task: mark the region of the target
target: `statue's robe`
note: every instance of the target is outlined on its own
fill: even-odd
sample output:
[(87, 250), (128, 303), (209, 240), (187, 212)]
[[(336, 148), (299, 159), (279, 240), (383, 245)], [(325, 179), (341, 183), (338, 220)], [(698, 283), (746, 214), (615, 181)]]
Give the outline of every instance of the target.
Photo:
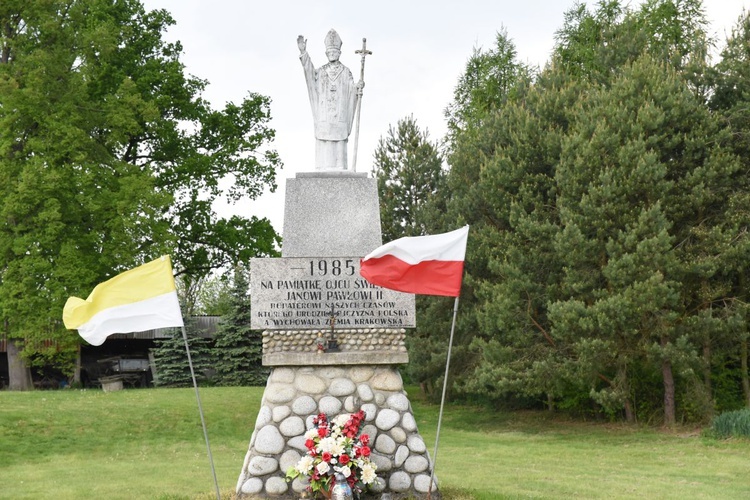
[(315, 70), (308, 54), (304, 52), (300, 57), (305, 75), (310, 103), (313, 115), (316, 144), (316, 170), (347, 170), (347, 143), (353, 124), (356, 106), (357, 89), (350, 70), (338, 61), (331, 62)]

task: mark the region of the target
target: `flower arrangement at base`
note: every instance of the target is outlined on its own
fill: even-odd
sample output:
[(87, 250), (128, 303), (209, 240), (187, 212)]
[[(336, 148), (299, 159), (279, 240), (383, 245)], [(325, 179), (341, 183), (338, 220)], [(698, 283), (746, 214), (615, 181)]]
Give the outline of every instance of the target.
[(369, 435), (365, 434), (359, 435), (365, 416), (364, 410), (351, 414), (342, 414), (330, 420), (323, 412), (313, 419), (314, 428), (307, 431), (305, 435), (308, 452), (296, 465), (289, 468), (286, 474), (287, 480), (292, 480), (300, 476), (305, 476), (309, 478), (308, 490), (314, 495), (330, 498), (331, 492), (337, 481), (346, 481), (353, 491), (360, 492), (377, 479), (375, 464), (370, 461)]
[(316, 341), (316, 351), (319, 355), (320, 354), (324, 353), (326, 349), (326, 342), (324, 338), (322, 337), (317, 337), (315, 343)]

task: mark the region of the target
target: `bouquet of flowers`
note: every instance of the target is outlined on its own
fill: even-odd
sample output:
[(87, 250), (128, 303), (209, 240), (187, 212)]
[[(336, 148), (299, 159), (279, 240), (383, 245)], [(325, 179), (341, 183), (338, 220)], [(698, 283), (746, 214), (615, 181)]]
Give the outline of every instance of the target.
[(365, 434), (359, 435), (365, 416), (364, 410), (351, 414), (342, 414), (329, 421), (328, 417), (323, 412), (313, 419), (314, 427), (305, 434), (308, 453), (300, 459), (296, 466), (290, 467), (286, 474), (288, 481), (300, 476), (308, 476), (310, 484), (308, 488), (314, 495), (319, 494), (329, 499), (336, 481), (346, 481), (353, 491), (359, 492), (376, 479), (376, 466), (370, 460), (369, 436)]

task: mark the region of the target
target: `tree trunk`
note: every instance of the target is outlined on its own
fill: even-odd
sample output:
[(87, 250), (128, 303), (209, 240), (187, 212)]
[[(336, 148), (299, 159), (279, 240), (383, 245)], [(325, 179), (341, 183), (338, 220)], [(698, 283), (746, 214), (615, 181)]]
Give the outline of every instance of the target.
[(750, 409), (750, 382), (748, 370), (748, 340), (744, 339), (741, 343), (741, 377), (744, 396), (745, 396), (746, 406)]
[(676, 422), (675, 395), (675, 386), (672, 369), (671, 362), (665, 359), (662, 363), (662, 371), (664, 390), (664, 426), (673, 426)]
[(625, 417), (627, 422), (630, 423), (635, 423), (635, 413), (634, 413), (632, 404), (630, 400), (630, 398), (626, 398), (624, 403)]
[(627, 373), (627, 367), (625, 363), (618, 364), (617, 382), (620, 387), (620, 389), (624, 395), (624, 408), (626, 421), (630, 423), (635, 423), (635, 415), (634, 413), (630, 395), (629, 381)]
[(32, 390), (33, 386), (30, 369), (21, 356), (15, 340), (7, 339), (7, 352), (9, 368), (9, 390), (22, 391)]
[(703, 346), (704, 374), (704, 384), (707, 394), (709, 400), (713, 400), (713, 394), (711, 374), (711, 343), (707, 338)]
[(70, 384), (75, 384), (76, 387), (79, 387), (81, 384), (81, 367), (82, 369), (81, 360), (81, 346), (79, 343), (77, 350), (76, 363), (72, 379)]

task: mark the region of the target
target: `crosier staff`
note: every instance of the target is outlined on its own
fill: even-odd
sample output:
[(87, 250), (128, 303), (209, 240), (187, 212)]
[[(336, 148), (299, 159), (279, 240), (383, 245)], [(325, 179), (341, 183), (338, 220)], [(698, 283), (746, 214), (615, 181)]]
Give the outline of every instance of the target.
[(364, 83), (364, 76), (365, 60), (366, 56), (373, 53), (366, 48), (366, 38), (362, 38), (362, 50), (355, 50), (355, 54), (361, 54), (361, 69), (360, 80), (361, 86), (358, 86), (357, 93), (357, 99), (356, 112), (357, 118), (355, 132), (355, 138), (353, 156), (352, 171), (356, 172), (356, 168), (360, 122), (361, 105)]

